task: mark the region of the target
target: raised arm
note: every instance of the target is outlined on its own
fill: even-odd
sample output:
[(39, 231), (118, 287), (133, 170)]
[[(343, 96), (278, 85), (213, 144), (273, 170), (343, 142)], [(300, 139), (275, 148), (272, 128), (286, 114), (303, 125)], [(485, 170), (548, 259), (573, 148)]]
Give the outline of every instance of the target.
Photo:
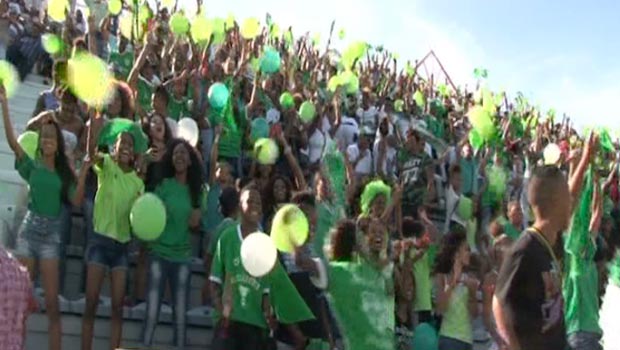
[(0, 87), (0, 103), (2, 108), (3, 126), (4, 124), (5, 135), (8, 145), (15, 154), (16, 158), (19, 160), (23, 158), (24, 152), (21, 146), (18, 142), (16, 137), (10, 117), (7, 97), (5, 92), (4, 87)]

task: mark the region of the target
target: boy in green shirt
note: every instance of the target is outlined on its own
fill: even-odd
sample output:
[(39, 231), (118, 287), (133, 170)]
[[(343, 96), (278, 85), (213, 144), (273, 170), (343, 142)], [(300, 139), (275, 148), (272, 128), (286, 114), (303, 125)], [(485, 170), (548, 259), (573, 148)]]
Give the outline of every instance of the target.
[[(259, 224), (262, 218), (262, 208), (260, 192), (253, 188), (245, 188), (240, 195), (240, 224), (228, 227), (221, 235), (218, 242), (213, 260), (210, 277), (211, 287), (211, 294), (216, 312), (215, 317), (217, 324), (214, 333), (212, 346), (215, 350), (224, 349), (229, 350), (262, 349), (268, 342), (268, 325), (274, 325), (275, 321), (269, 301), (269, 284), (263, 279), (253, 277), (246, 272), (241, 263), (240, 250), (243, 239), (250, 234), (259, 230)], [(226, 300), (225, 296), (229, 295), (231, 300)]]

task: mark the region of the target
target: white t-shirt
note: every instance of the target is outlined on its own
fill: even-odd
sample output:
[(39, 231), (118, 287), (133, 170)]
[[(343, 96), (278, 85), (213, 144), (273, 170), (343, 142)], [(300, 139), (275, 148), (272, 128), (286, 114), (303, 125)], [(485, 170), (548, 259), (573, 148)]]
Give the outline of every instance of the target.
[(366, 128), (370, 131), (374, 133), (377, 129), (379, 109), (375, 106), (371, 106), (365, 110), (361, 107), (355, 112), (362, 126), (362, 128)]
[(313, 133), (309, 136), (308, 141), (308, 147), (301, 151), (308, 156), (310, 163), (315, 163), (319, 161), (323, 154), (327, 140), (325, 136), (319, 129), (315, 129)]
[(354, 144), (359, 133), (359, 126), (356, 120), (352, 118), (346, 116), (342, 116), (341, 122), (335, 134), (336, 141), (341, 150), (342, 151), (346, 150), (349, 145)]
[(368, 148), (361, 154), (360, 150), (357, 144), (353, 144), (348, 146), (346, 152), (348, 160), (353, 163), (357, 161), (360, 157), (361, 159), (357, 163), (354, 170), (357, 175), (368, 175), (372, 173), (373, 158), (372, 154)]
[(389, 145), (386, 148), (386, 154), (382, 164), (379, 164), (380, 153), (379, 149), (380, 139), (376, 139), (373, 145), (373, 149), (374, 159), (373, 167), (374, 171), (378, 174), (380, 168), (386, 176), (391, 177), (396, 173), (397, 162), (396, 161), (397, 150)]
[(456, 222), (464, 227), (468, 227), (466, 221), (460, 217), (458, 211), (458, 207), (461, 195), (457, 194), (450, 184), (446, 193), (446, 217), (443, 230), (444, 234), (449, 232), (451, 222)]

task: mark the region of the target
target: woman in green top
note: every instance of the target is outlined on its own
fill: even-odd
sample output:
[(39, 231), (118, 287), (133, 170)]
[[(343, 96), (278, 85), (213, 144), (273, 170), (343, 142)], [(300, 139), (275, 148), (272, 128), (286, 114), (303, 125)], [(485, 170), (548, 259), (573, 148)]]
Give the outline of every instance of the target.
[(83, 165), (77, 180), (70, 166), (65, 153), (63, 136), (59, 125), (55, 122), (51, 113), (43, 112), (40, 120), (38, 145), (34, 159), (29, 156), (18, 142), (10, 119), (7, 99), (4, 89), (0, 88), (0, 100), (6, 139), (16, 158), (15, 168), (29, 186), (29, 195), (28, 210), (21, 227), (17, 241), (16, 254), (34, 279), (35, 261), (39, 259), (39, 270), (42, 276), (42, 282), (45, 292), (46, 312), (48, 316), (49, 349), (61, 350), (61, 327), (58, 300), (59, 286), (59, 271), (58, 264), (60, 243), (61, 207), (69, 202), (76, 206), (80, 205), (83, 198), (85, 178), (89, 167), (87, 162)]
[(472, 320), (476, 317), (478, 310), (476, 294), (480, 282), (462, 271), (470, 264), (470, 249), (464, 232), (449, 232), (443, 239), (436, 259), (435, 274), (435, 285), (437, 298), (436, 303), (436, 312), (442, 315), (441, 327), (439, 333), (439, 350), (473, 350), (473, 343)]
[(106, 270), (110, 272), (111, 282), (111, 315), (110, 338), (111, 348), (119, 348), (122, 336), (122, 319), (128, 264), (128, 250), (131, 230), (129, 217), (133, 203), (144, 191), (144, 183), (135, 170), (135, 162), (136, 158), (133, 134), (126, 132), (119, 134), (112, 148), (113, 155), (95, 153), (95, 141), (104, 119), (97, 114), (92, 121), (88, 136), (89, 142), (89, 155), (94, 163), (94, 171), (97, 176), (98, 186), (94, 201), (93, 220), (94, 231), (88, 242), (88, 246), (85, 257), (88, 267), (87, 271), (86, 302), (82, 327), (82, 349), (88, 350), (92, 349), (92, 342), (96, 312), (99, 302), (99, 296)]
[(148, 246), (150, 263), (146, 318), (144, 327), (143, 344), (151, 347), (158, 319), (164, 288), (169, 284), (173, 300), (172, 306), (174, 317), (174, 344), (181, 349), (185, 346), (185, 321), (188, 297), (190, 274), (190, 256), (191, 252), (190, 231), (199, 227), (201, 210), (200, 209), (203, 187), (202, 167), (194, 149), (185, 140), (175, 139), (169, 143), (162, 162), (162, 171), (163, 177), (159, 180), (154, 192), (162, 201), (166, 208), (166, 225), (163, 234)]

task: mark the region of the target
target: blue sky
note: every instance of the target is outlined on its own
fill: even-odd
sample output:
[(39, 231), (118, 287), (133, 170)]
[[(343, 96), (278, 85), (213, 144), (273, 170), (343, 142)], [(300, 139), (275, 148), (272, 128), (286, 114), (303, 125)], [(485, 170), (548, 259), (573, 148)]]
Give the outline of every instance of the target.
[[(494, 90), (505, 90), (511, 97), (518, 91), (524, 92), (531, 102), (542, 105), (543, 109), (555, 108), (558, 114), (567, 113), (575, 119), (577, 125), (606, 125), (615, 129), (614, 121), (619, 121), (614, 104), (620, 97), (620, 65), (616, 64), (620, 51), (620, 43), (615, 37), (620, 31), (620, 22), (616, 19), (620, 10), (620, 0), (600, 0), (593, 3), (571, 0), (522, 0), (518, 1), (456, 0), (435, 1), (427, 0), (254, 0), (212, 1), (204, 0), (207, 16), (225, 17), (232, 12), (237, 18), (256, 17), (262, 20), (267, 11), (281, 27), (292, 25), (296, 35), (305, 32), (320, 33), (323, 40), (327, 38), (331, 20), (336, 19), (336, 29), (346, 29), (346, 37), (342, 45), (355, 40), (364, 40), (376, 45), (383, 44), (386, 48), (399, 54), (402, 60), (420, 58), (431, 49), (435, 51), (457, 85), (472, 84), (474, 67), (483, 67), (489, 70), (488, 85)], [(182, 4), (190, 7), (195, 4), (193, 0), (181, 0)]]

